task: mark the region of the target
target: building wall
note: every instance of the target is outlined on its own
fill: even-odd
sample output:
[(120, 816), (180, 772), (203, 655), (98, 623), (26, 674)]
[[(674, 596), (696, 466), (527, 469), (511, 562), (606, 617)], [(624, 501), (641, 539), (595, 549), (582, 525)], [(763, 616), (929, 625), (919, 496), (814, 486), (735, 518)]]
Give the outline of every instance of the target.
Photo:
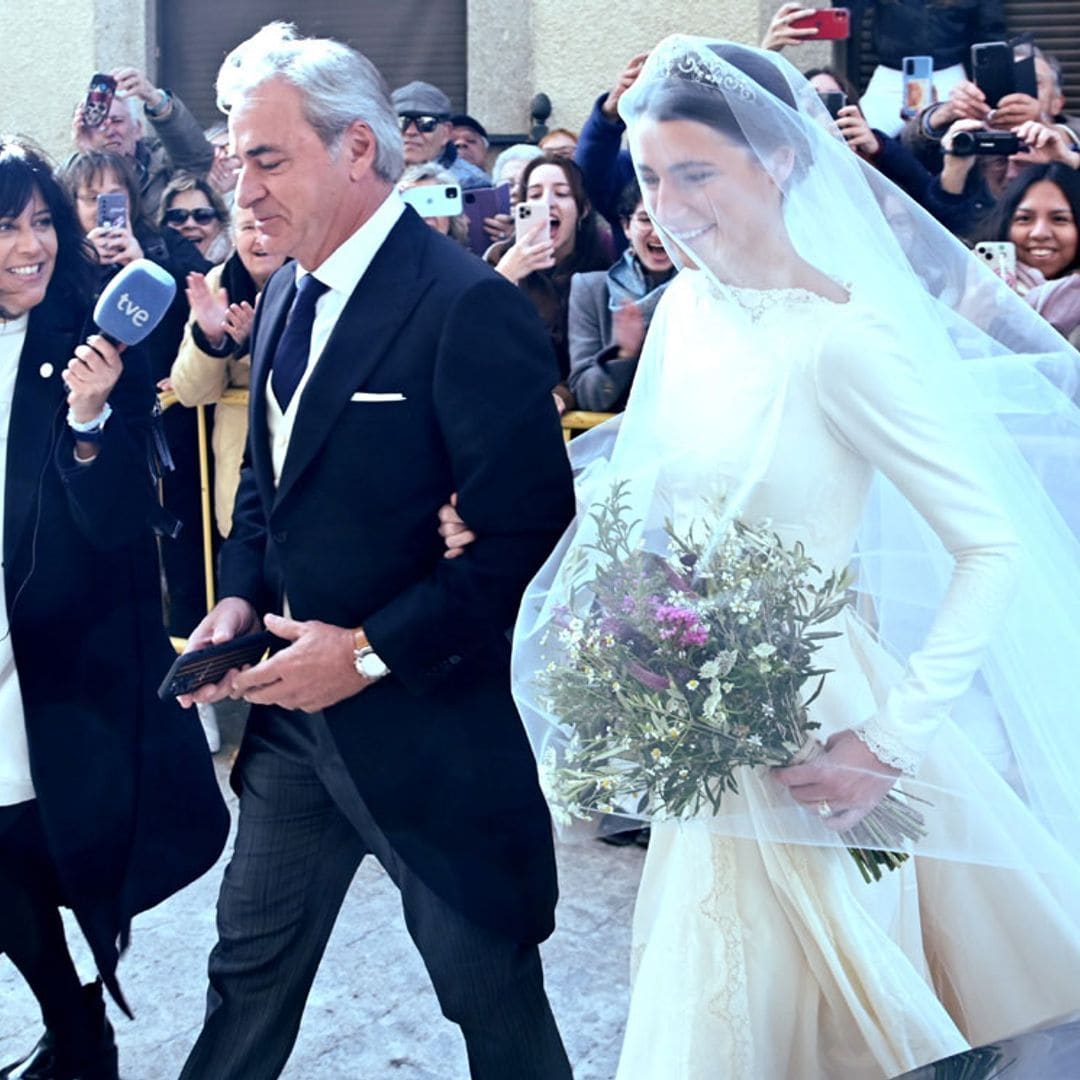
[[(626, 61), (674, 32), (714, 36), (757, 45), (781, 0), (714, 0), (706, 5), (699, 0), (618, 0), (537, 0), (521, 5), (509, 5), (503, 0), (469, 0), (469, 109), (491, 132), (527, 132), (530, 123), (529, 102), (534, 94), (543, 90), (553, 102), (548, 127), (580, 128), (597, 96), (611, 87)], [(792, 59), (801, 67), (829, 62), (828, 45), (802, 47)]]
[[(579, 129), (597, 95), (610, 87), (627, 59), (673, 32), (701, 33), (757, 44), (780, 0), (664, 0), (532, 0), (512, 5), (503, 0), (468, 0), (468, 98), (470, 111), (495, 133), (525, 133), (530, 126), (529, 103), (535, 92), (546, 92), (554, 106), (548, 125)], [(71, 151), (69, 120), (93, 72), (130, 64), (156, 76), (154, 0), (0, 0), (0, 25), (4, 26), (5, 90), (0, 99), (0, 131), (29, 134), (61, 161)], [(827, 61), (827, 46), (801, 48), (795, 61), (801, 66)]]
[(34, 138), (61, 162), (71, 152), (70, 127), (74, 107), (86, 91), (91, 74), (127, 65), (152, 69), (152, 3), (142, 4), (126, 0), (0, 0), (0, 19), (4, 42), (5, 91), (0, 98), (0, 132), (20, 133)]

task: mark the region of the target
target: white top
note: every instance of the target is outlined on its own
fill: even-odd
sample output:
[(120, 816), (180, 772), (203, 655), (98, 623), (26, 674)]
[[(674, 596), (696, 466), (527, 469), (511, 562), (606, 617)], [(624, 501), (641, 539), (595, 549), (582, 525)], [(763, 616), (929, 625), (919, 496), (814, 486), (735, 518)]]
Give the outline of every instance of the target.
[[(0, 570), (0, 805), (10, 805), (33, 799), (35, 795), (31, 777), (23, 706), (8, 622), (4, 575)], [(28, 315), (17, 319), (0, 322), (0, 508), (4, 507), (9, 424), (18, 365), (27, 330)]]
[[(300, 399), (313, 370), (345, 306), (376, 254), (403, 212), (405, 205), (395, 187), (365, 223), (339, 246), (311, 273), (329, 288), (317, 301), (306, 368), (284, 414), (272, 392), (265, 394), (268, 425), (271, 442), (274, 484), (278, 486), (284, 465)], [(309, 272), (296, 263), (297, 283)]]

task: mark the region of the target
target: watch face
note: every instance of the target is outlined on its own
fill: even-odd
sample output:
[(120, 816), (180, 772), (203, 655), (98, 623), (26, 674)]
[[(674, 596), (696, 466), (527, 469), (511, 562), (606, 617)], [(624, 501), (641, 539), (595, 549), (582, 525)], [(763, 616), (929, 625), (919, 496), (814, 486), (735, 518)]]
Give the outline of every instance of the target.
[(358, 669), (361, 674), (369, 678), (375, 679), (380, 678), (385, 675), (388, 671), (387, 665), (374, 652), (370, 652), (359, 658)]

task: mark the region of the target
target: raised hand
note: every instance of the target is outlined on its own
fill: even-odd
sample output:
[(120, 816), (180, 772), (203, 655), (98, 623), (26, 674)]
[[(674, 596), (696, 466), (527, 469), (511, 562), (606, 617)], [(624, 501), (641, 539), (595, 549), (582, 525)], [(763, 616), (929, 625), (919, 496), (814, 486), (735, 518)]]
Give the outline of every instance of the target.
[(873, 157), (880, 151), (880, 143), (857, 105), (846, 105), (839, 110), (836, 123), (850, 148), (865, 157)]
[(550, 268), (555, 265), (554, 244), (551, 237), (549, 221), (546, 217), (535, 225), (510, 247), (500, 260), (494, 269), (515, 284), (536, 270)]
[(647, 51), (634, 56), (627, 63), (601, 107), (601, 111), (608, 119), (616, 119), (618, 102), (621, 97), (636, 81), (649, 54)]
[(809, 39), (816, 37), (818, 32), (815, 27), (795, 28), (790, 24), (800, 19), (814, 14), (816, 8), (808, 6), (798, 0), (790, 0), (780, 7), (774, 15), (761, 43), (761, 48), (777, 52), (787, 46), (796, 46)]

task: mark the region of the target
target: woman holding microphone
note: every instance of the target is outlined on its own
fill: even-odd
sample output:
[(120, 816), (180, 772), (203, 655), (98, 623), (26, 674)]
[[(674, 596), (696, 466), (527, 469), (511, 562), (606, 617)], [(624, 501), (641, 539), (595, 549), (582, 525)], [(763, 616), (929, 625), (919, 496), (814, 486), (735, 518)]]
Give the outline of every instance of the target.
[[(151, 523), (156, 506), (146, 459), (154, 389), (148, 368), (137, 349), (123, 355), (100, 333), (86, 338), (93, 267), (76, 216), (42, 152), (23, 140), (0, 137), (0, 471), (4, 539), (0, 641), (0, 947), (26, 980), (40, 1006), (47, 1033), (27, 1057), (0, 1070), (0, 1077), (94, 1080), (118, 1077), (113, 1031), (105, 1018), (101, 983), (128, 1013), (115, 976), (119, 954), (128, 943), (131, 918), (192, 881), (212, 865), (224, 842), (227, 821), (198, 722), (156, 699), (155, 683), (169, 663), (170, 649), (162, 626)], [(70, 958), (59, 909), (70, 906), (92, 952), (101, 979), (84, 988)]]

